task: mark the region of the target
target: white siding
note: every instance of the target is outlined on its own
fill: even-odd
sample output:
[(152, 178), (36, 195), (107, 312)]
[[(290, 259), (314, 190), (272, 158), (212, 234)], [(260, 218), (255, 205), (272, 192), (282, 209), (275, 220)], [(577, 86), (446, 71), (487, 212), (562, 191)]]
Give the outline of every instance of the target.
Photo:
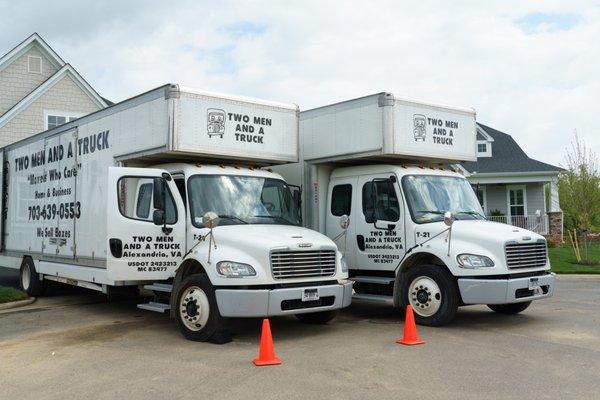
[[(0, 116), (8, 110), (50, 77), (58, 71), (43, 54), (34, 46), (2, 70), (0, 70)], [(36, 56), (42, 58), (42, 74), (28, 72), (28, 56)]]
[(498, 210), (507, 216), (507, 202), (506, 185), (485, 185), (486, 189), (486, 197), (487, 205), (486, 214), (489, 215), (492, 210)]
[[(504, 215), (508, 215), (507, 200), (507, 185), (499, 184), (495, 184), (493, 185), (485, 185), (486, 189), (486, 193), (487, 209), (485, 210), (488, 216), (491, 210), (500, 210)], [(527, 214), (531, 215), (535, 214), (536, 210), (540, 210), (543, 216), (546, 211), (545, 207), (544, 190), (544, 184), (539, 182), (525, 184), (526, 198)]]
[(44, 131), (44, 110), (58, 110), (82, 114), (88, 114), (101, 109), (90, 98), (73, 80), (70, 75), (67, 74), (52, 87), (26, 108), (8, 122), (7, 124), (0, 128), (0, 147), (1, 147), (40, 132)]
[(528, 183), (526, 186), (526, 191), (527, 211), (529, 215), (534, 215), (537, 209), (543, 214), (541, 215), (545, 214), (544, 187), (543, 183)]

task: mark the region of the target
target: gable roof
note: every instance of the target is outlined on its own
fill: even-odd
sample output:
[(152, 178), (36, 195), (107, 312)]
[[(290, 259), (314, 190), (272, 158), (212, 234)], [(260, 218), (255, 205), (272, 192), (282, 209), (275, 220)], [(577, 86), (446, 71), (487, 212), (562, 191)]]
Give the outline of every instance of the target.
[(88, 95), (92, 101), (102, 108), (107, 107), (107, 103), (78, 73), (70, 64), (65, 64), (61, 69), (41, 84), (34, 90), (22, 99), (10, 109), (0, 116), (0, 128), (10, 121), (14, 117), (45, 93), (64, 77), (68, 75), (72, 77), (76, 85)]
[(524, 172), (559, 173), (565, 169), (529, 158), (527, 155), (511, 136), (505, 133), (482, 124), (478, 123), (478, 133), (480, 129), (487, 135), (493, 139), (492, 156), (478, 158), (476, 162), (466, 162), (461, 166), (471, 174), (520, 173)]
[(6, 54), (0, 58), (0, 70), (2, 70), (12, 62), (28, 51), (29, 49), (37, 44), (39, 49), (58, 70), (66, 64), (62, 59), (41, 37), (38, 33), (33, 33), (33, 34), (16, 46)]
[(35, 45), (58, 70), (45, 81), (3, 114), (0, 115), (0, 127), (4, 126), (8, 122), (57, 83), (63, 77), (69, 75), (80, 89), (89, 96), (91, 100), (101, 108), (107, 107), (110, 102), (99, 95), (71, 65), (66, 63), (42, 38), (38, 33), (34, 33), (26, 39), (0, 58), (0, 71), (5, 68)]

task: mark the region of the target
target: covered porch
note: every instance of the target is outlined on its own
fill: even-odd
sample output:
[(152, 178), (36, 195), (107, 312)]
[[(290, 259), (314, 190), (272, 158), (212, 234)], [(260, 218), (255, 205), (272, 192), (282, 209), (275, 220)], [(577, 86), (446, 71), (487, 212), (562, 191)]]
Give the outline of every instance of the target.
[(479, 174), (469, 178), (488, 220), (516, 226), (544, 235), (557, 234), (551, 232), (551, 219), (549, 215), (561, 212), (559, 205), (556, 175), (519, 176), (486, 177)]

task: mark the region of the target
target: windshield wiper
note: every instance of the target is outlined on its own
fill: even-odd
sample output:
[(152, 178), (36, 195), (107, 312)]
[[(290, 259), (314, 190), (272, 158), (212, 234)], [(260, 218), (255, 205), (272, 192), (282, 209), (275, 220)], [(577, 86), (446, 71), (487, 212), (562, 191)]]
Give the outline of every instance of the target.
[(444, 215), (445, 213), (444, 211), (434, 210), (420, 210), (416, 212), (424, 213), (428, 213), (440, 215)]
[(222, 218), (236, 220), (244, 224), (248, 224), (248, 222), (236, 216), (223, 214), (218, 215), (219, 218)]
[(476, 211), (457, 211), (456, 214), (462, 214), (478, 216), (484, 219), (485, 219), (485, 216)]
[(284, 218), (279, 216), (265, 215), (254, 215), (253, 218), (269, 218), (283, 222), (287, 224), (293, 225), (294, 224)]

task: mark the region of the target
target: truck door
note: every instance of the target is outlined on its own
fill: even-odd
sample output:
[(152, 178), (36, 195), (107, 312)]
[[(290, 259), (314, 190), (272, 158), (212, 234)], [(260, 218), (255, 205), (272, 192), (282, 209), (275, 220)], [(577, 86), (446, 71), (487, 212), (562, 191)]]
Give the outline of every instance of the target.
[(357, 206), (352, 221), (355, 226), (355, 242), (357, 247), (355, 269), (376, 270), (394, 270), (405, 251), (404, 222), (404, 215), (399, 187), (392, 174), (377, 174), (358, 177), (357, 190), (355, 196)]
[[(108, 175), (107, 228), (107, 272), (110, 279), (117, 281), (163, 280), (172, 276), (182, 260), (185, 250), (185, 209), (174, 181), (166, 171), (158, 169), (110, 167)], [(155, 225), (153, 218), (155, 208), (153, 199), (154, 179), (165, 177), (166, 188), (164, 199), (165, 224)]]
[[(336, 244), (339, 250), (344, 254), (347, 263), (351, 268), (354, 264), (356, 246), (354, 242), (354, 232), (355, 228), (352, 220), (353, 216), (356, 212), (357, 208), (354, 202), (357, 178), (342, 178), (342, 179), (331, 180), (328, 190), (326, 220), (326, 235), (332, 239), (336, 238)], [(340, 225), (340, 220), (343, 215), (349, 215), (351, 222), (344, 236), (343, 231)]]

